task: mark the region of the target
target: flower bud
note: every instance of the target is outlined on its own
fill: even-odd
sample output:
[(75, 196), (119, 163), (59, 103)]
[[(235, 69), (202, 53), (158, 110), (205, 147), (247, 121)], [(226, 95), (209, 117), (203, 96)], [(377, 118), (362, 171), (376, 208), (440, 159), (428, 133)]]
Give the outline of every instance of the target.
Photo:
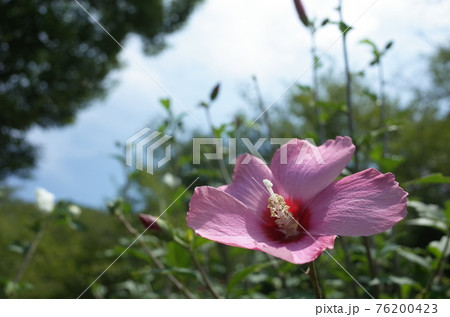
[(301, 0), (294, 0), (294, 3), (296, 7), (297, 12), (302, 23), (307, 27), (309, 27), (309, 21), (302, 3)]
[(143, 225), (147, 228), (148, 228), (147, 231), (151, 231), (157, 236), (165, 240), (169, 241), (173, 240), (174, 236), (174, 234), (170, 227), (166, 222), (151, 215), (145, 214), (139, 214), (139, 217)]
[(139, 219), (140, 217), (141, 222), (148, 230), (161, 231), (163, 231), (162, 230), (157, 221), (157, 220), (158, 219), (153, 216), (146, 214), (139, 214)]

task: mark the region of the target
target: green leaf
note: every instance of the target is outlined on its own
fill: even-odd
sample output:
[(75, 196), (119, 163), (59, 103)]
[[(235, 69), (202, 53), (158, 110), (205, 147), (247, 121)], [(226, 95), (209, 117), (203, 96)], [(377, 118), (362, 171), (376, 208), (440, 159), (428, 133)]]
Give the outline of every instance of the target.
[(108, 289), (107, 287), (101, 284), (97, 283), (95, 283), (92, 287), (92, 292), (95, 297), (95, 298), (99, 299), (99, 298), (103, 299), (107, 295)]
[(375, 57), (369, 64), (371, 66), (373, 66), (379, 63), (379, 58)]
[(318, 117), (319, 121), (319, 122), (326, 123), (330, 117), (330, 114), (326, 113), (328, 112), (322, 111), (321, 113), (320, 111), (319, 119)]
[[(203, 238), (197, 235), (194, 235), (193, 238), (194, 239), (193, 244), (194, 249), (196, 249), (204, 245), (209, 244), (213, 244), (214, 242), (210, 240)], [(192, 233), (194, 231), (187, 231)]]
[(450, 246), (447, 246), (447, 249), (446, 247), (448, 236), (443, 236), (440, 240), (436, 241), (431, 241), (428, 246), (427, 249), (436, 256), (441, 256), (443, 253), (445, 248), (446, 248), (445, 252), (444, 257), (448, 257), (450, 254)]
[(162, 124), (158, 126), (157, 131), (162, 132), (160, 133), (164, 133), (167, 129), (169, 125), (168, 121), (166, 119)]
[(343, 22), (339, 22), (339, 28), (341, 32), (345, 35), (346, 33), (352, 29), (352, 27)]
[(379, 163), (381, 168), (386, 171), (394, 171), (404, 160), (404, 158), (399, 156), (391, 156), (393, 157), (380, 159)]
[(373, 59), (369, 64), (371, 66), (373, 66), (379, 63), (381, 58), (382, 54), (374, 42), (373, 42), (368, 39), (365, 39), (360, 41), (360, 43), (364, 44), (368, 44), (372, 49)]
[(200, 107), (207, 108), (209, 107), (209, 104), (205, 102), (201, 102), (199, 105)]
[(376, 103), (378, 99), (378, 96), (374, 93), (369, 90), (371, 89), (363, 89), (363, 91), (364, 95), (368, 96), (372, 102)]
[(226, 293), (228, 297), (228, 295), (235, 286), (242, 281), (249, 275), (252, 273), (255, 273), (271, 265), (271, 262), (267, 262), (261, 264), (261, 263), (253, 265), (250, 266), (234, 274), (227, 287)]
[(165, 257), (168, 266), (177, 267), (189, 267), (191, 263), (191, 256), (187, 250), (186, 249), (186, 248), (175, 242), (168, 242), (166, 245), (166, 253)]
[(445, 176), (440, 173), (436, 173), (434, 174), (430, 174), (414, 180), (408, 181), (403, 184), (405, 186), (420, 184), (450, 184), (450, 176)]
[(220, 83), (216, 84), (216, 85), (211, 92), (210, 96), (210, 100), (213, 101), (217, 98), (220, 88)]
[(312, 93), (312, 89), (311, 87), (306, 85), (301, 85), (299, 84), (296, 86), (297, 88), (300, 92), (301, 93)]
[(16, 241), (7, 246), (8, 250), (14, 252), (24, 255), (25, 255), (26, 251), (27, 248), (20, 244), (20, 242)]
[(216, 138), (220, 138), (222, 134), (225, 130), (227, 126), (227, 124), (222, 124), (221, 126), (217, 128), (213, 127), (213, 131), (214, 135)]
[(378, 49), (375, 43), (368, 39), (364, 39), (360, 41), (360, 43), (365, 44), (367, 44), (371, 46), (374, 51), (376, 50), (377, 51)]
[(33, 286), (32, 284), (26, 282), (22, 282), (16, 283), (12, 281), (7, 280), (3, 283), (5, 284), (4, 291), (7, 296), (12, 296), (22, 291), (23, 290), (31, 289)]
[(434, 228), (443, 231), (445, 234), (448, 230), (448, 226), (446, 223), (446, 218), (442, 209), (439, 208), (439, 206), (432, 204), (426, 204), (419, 201), (408, 201), (408, 207), (413, 207), (417, 212), (420, 218), (413, 219), (406, 222), (411, 225), (416, 225)]
[[(401, 295), (400, 299), (401, 298), (410, 298), (410, 294), (413, 287), (410, 285), (404, 284), (406, 285), (401, 285), (400, 289)], [(421, 289), (420, 286), (415, 287)]]
[(404, 160), (404, 158), (399, 156), (387, 156), (383, 157), (383, 149), (381, 144), (378, 144), (371, 149), (370, 154), (370, 158), (376, 163), (380, 166), (381, 170), (386, 171), (394, 171)]
[(41, 229), (42, 225), (42, 223), (40, 219), (35, 221), (34, 221), (29, 228), (30, 228), (30, 230), (36, 233)]
[(429, 270), (431, 269), (431, 265), (429, 260), (422, 257), (416, 254), (411, 252), (404, 249), (400, 249), (400, 247), (397, 251), (397, 255), (398, 254), (403, 257), (409, 261), (417, 264)]
[(69, 219), (68, 222), (69, 227), (73, 229), (73, 230), (80, 231), (86, 231), (87, 229), (87, 227), (83, 224), (85, 223), (79, 222), (81, 221)]
[(162, 106), (168, 111), (170, 111), (171, 103), (170, 99), (166, 98), (159, 100)]
[(450, 200), (446, 201), (444, 205), (445, 207), (444, 211), (444, 215), (446, 219), (445, 220), (448, 228), (449, 227), (450, 229)]
[(20, 290), (20, 285), (12, 281), (8, 281), (5, 286), (4, 291), (7, 296), (10, 296), (16, 293)]
[(201, 276), (199, 272), (191, 269), (185, 268), (179, 268), (174, 267), (170, 268), (158, 269), (153, 269), (149, 270), (149, 273), (156, 274), (165, 274), (170, 273), (180, 275), (185, 275), (195, 277), (198, 281), (202, 281)]
[(337, 102), (331, 102), (317, 101), (316, 104), (318, 107), (326, 109), (335, 110), (345, 112), (346, 110), (346, 108), (344, 104)]
[(446, 218), (449, 219), (450, 219), (450, 200), (447, 200), (445, 203), (445, 208), (444, 213)]
[(407, 224), (427, 227), (433, 228), (439, 230), (443, 232), (447, 232), (447, 228), (446, 224), (442, 221), (426, 218), (417, 218), (415, 219), (409, 220), (408, 219)]
[(398, 245), (392, 244), (388, 244), (380, 250), (379, 255), (380, 256), (384, 257), (385, 256), (392, 252), (396, 251), (399, 247)]
[(329, 19), (327, 18), (326, 18), (322, 21), (321, 25), (322, 27), (329, 23)]
[[(375, 279), (370, 282), (369, 285), (376, 285), (381, 283), (384, 284), (390, 284), (388, 285), (394, 284), (399, 285), (401, 289), (401, 294), (402, 294), (401, 298), (408, 298), (408, 294), (409, 294), (411, 289), (421, 289), (421, 288), (420, 284), (411, 278), (410, 277), (402, 276), (385, 276), (387, 277), (377, 278)], [(385, 297), (388, 298), (390, 297)]]
[(309, 138), (314, 140), (318, 140), (318, 135), (315, 133), (311, 131), (309, 131), (305, 133), (305, 138)]
[(137, 259), (143, 260), (143, 261), (152, 263), (153, 262), (149, 256), (150, 255), (148, 255), (142, 251), (137, 249), (131, 248), (130, 247), (127, 251), (128, 255), (133, 257)]
[(420, 217), (436, 220), (442, 221), (446, 220), (443, 212), (438, 205), (430, 204), (426, 204), (422, 202), (418, 201), (410, 200), (412, 201), (408, 201), (407, 206), (416, 209)]
[(402, 276), (403, 277), (389, 276), (389, 281), (393, 283), (393, 284), (402, 285), (414, 285), (418, 283), (414, 281), (414, 280), (408, 277)]
[(384, 51), (386, 51), (390, 49), (393, 45), (393, 41), (392, 40), (388, 42), (385, 47)]

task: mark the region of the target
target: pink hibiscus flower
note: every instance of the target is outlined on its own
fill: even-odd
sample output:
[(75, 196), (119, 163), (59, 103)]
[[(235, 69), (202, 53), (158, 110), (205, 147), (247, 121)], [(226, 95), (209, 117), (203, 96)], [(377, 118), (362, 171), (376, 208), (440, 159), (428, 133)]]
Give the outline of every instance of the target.
[(225, 244), (264, 252), (296, 264), (301, 264), (313, 261), (326, 249), (332, 249), (337, 235), (348, 236), (367, 236), (386, 231), (406, 216), (407, 193), (398, 184), (391, 173), (383, 174), (372, 168), (354, 174), (335, 181), (352, 157), (355, 147), (349, 137), (338, 137), (317, 147), (303, 140), (294, 139), (282, 146), (275, 154), (269, 167), (261, 160), (249, 154), (242, 155), (237, 159), (232, 184), (216, 188), (208, 186), (197, 187), (190, 202), (187, 223), (199, 236)]

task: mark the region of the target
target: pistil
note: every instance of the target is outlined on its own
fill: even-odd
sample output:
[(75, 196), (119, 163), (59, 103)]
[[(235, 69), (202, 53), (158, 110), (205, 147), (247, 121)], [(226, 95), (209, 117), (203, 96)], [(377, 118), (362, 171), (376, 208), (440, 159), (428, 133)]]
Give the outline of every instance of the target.
[(278, 227), (278, 230), (284, 233), (287, 239), (288, 238), (298, 235), (298, 223), (293, 217), (292, 213), (289, 211), (289, 207), (286, 203), (284, 199), (281, 195), (275, 193), (272, 188), (273, 186), (272, 182), (264, 178), (263, 182), (270, 194), (268, 201), (268, 209), (269, 207), (271, 217), (276, 218), (275, 222)]

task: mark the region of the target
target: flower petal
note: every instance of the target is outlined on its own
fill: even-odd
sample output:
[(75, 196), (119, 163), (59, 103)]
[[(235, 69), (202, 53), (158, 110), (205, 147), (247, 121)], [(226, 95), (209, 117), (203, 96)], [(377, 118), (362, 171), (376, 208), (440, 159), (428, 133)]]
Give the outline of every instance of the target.
[(350, 161), (355, 150), (355, 148), (350, 137), (338, 137), (334, 140), (330, 140), (318, 147), (304, 140), (294, 139), (283, 145), (275, 154), (271, 162), (270, 167), (274, 176), (283, 187), (288, 196), (306, 203), (312, 199), (333, 181), (340, 173)]
[(262, 216), (262, 212), (267, 208), (269, 194), (263, 183), (264, 178), (274, 182), (274, 190), (278, 190), (277, 184), (274, 180), (273, 174), (265, 162), (258, 158), (248, 154), (245, 154), (238, 157), (235, 167), (232, 184), (219, 188), (226, 192), (239, 200), (247, 206), (247, 208), (257, 215)]
[(296, 264), (304, 264), (313, 261), (326, 249), (333, 249), (334, 245), (335, 236), (310, 236), (306, 235), (299, 240), (286, 243), (282, 241), (276, 242), (271, 241), (267, 243), (259, 243), (256, 249), (262, 251), (289, 262)]
[(196, 234), (208, 239), (229, 245), (251, 249), (255, 249), (256, 245), (256, 240), (261, 241), (267, 240), (263, 231), (260, 218), (256, 217), (242, 202), (225, 192), (213, 187), (206, 186), (202, 186), (196, 188), (189, 205), (189, 211), (187, 215), (187, 222), (188, 226), (195, 230)]
[(255, 250), (262, 251), (285, 260), (296, 264), (300, 264), (310, 262), (317, 258), (326, 248), (333, 248), (335, 236), (313, 236), (313, 238), (305, 234), (301, 239), (289, 242), (283, 241), (272, 241), (264, 229), (265, 224), (249, 210), (248, 210), (244, 204), (232, 196), (216, 188), (205, 186), (201, 186), (196, 188), (190, 203), (190, 209), (187, 216), (187, 222), (188, 226), (195, 230), (196, 234), (205, 238), (225, 244)]
[(309, 232), (313, 234), (353, 236), (366, 236), (386, 231), (406, 216), (407, 193), (397, 184), (392, 173), (383, 174), (376, 170), (371, 168), (344, 178), (331, 184), (317, 196), (313, 200), (308, 207), (310, 211), (309, 226)]

